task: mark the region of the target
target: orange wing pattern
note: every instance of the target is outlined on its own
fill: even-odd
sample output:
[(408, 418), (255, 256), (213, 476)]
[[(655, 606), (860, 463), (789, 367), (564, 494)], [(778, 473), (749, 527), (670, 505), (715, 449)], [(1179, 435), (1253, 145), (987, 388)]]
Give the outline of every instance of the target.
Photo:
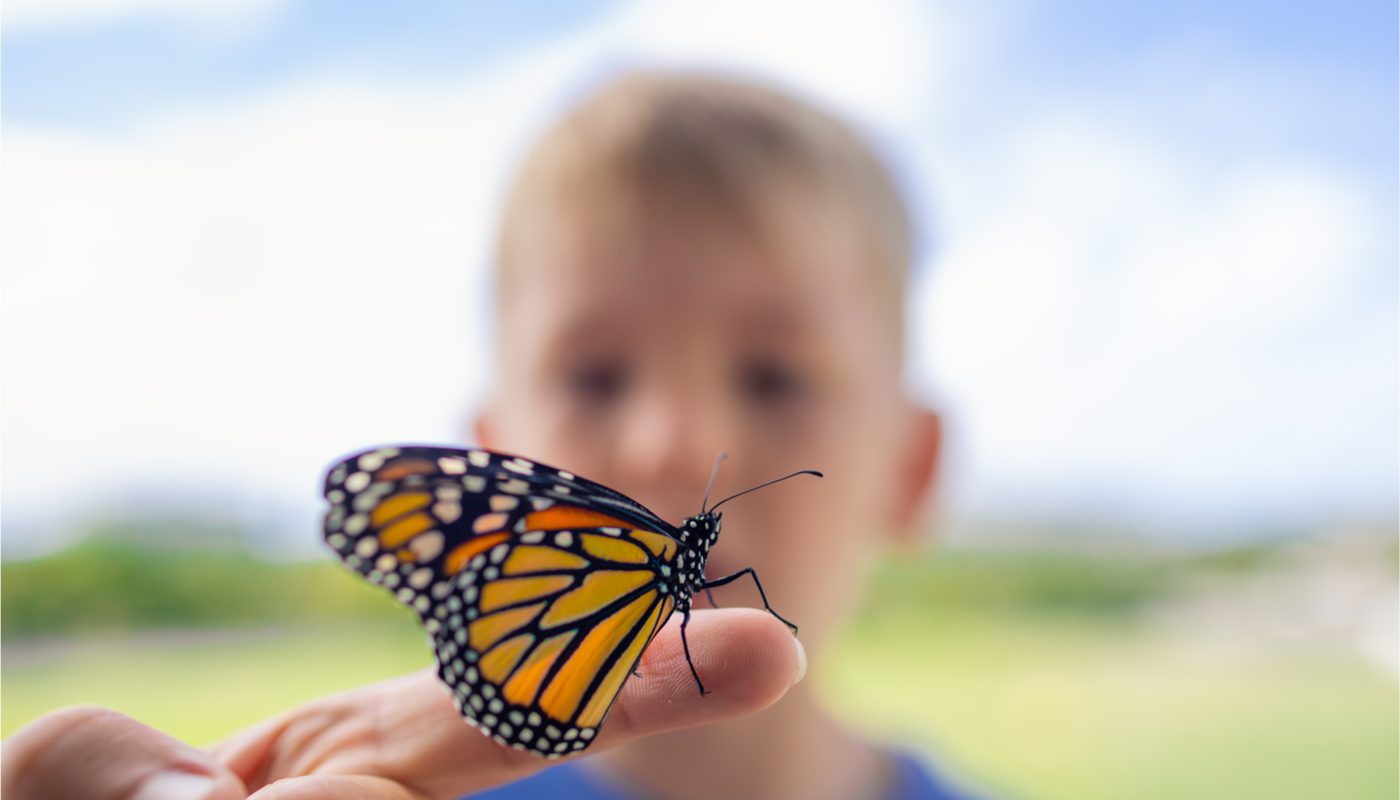
[(483, 450), (410, 447), (373, 449), (340, 462), (328, 474), (324, 491), (331, 506), (325, 521), (325, 539), (347, 565), (390, 591), (419, 614), (436, 650), (439, 671), (463, 717), (501, 743), (553, 757), (587, 748), (649, 642), (675, 609), (678, 591), (672, 570), (678, 547), (675, 531), (649, 511), (614, 491), (544, 465)]

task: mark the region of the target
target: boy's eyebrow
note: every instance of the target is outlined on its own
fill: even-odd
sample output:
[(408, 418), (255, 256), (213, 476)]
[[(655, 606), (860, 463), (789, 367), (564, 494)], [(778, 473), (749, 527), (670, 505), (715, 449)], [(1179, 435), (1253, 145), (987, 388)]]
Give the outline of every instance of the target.
[(804, 334), (821, 329), (820, 318), (810, 310), (785, 298), (779, 301), (768, 300), (762, 303), (757, 303), (743, 315), (742, 324), (746, 333), (757, 335), (789, 335)]
[(550, 344), (556, 346), (561, 345), (569, 349), (580, 349), (613, 343), (624, 335), (624, 327), (619, 322), (616, 313), (604, 309), (577, 311), (576, 313), (562, 315), (559, 326), (551, 326), (551, 335), (547, 338)]

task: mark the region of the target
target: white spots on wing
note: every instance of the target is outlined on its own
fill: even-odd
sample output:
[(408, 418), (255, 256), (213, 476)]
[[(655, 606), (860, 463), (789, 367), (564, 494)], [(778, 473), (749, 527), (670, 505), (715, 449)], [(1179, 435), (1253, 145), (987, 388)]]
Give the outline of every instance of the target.
[(430, 561), (438, 556), (442, 552), (445, 540), (441, 531), (433, 530), (421, 534), (415, 537), (408, 543), (408, 547), (414, 554), (417, 561), (422, 562)]
[(461, 517), (462, 510), (461, 505), (455, 501), (443, 500), (433, 505), (432, 509), (433, 513), (439, 520), (445, 524), (451, 524)]
[(485, 490), (487, 482), (483, 476), (477, 475), (468, 475), (463, 477), (462, 482), (464, 487), (468, 492), (475, 493), (479, 493)]
[(520, 541), (524, 544), (537, 544), (542, 543), (546, 534), (544, 531), (532, 531), (521, 536)]
[(372, 472), (380, 468), (383, 464), (385, 459), (381, 452), (376, 451), (361, 456), (358, 460), (358, 466), (360, 470)]
[(565, 548), (571, 547), (573, 543), (573, 536), (571, 532), (567, 531), (561, 531), (555, 535), (555, 543), (558, 547)]
[(432, 581), (434, 573), (430, 568), (423, 567), (413, 572), (409, 577), (408, 582), (411, 587), (422, 590)]
[(397, 559), (392, 554), (384, 553), (375, 561), (375, 567), (381, 571), (386, 572), (392, 571), (397, 564)]
[(520, 458), (515, 458), (502, 463), (502, 467), (507, 470), (523, 475), (533, 475), (533, 463)]
[(530, 498), (530, 501), (536, 511), (543, 511), (555, 505), (555, 501), (546, 497), (535, 496)]
[(346, 533), (353, 536), (361, 533), (367, 528), (369, 520), (368, 516), (363, 513), (356, 513), (349, 517), (345, 524), (344, 529)]
[(505, 495), (493, 495), (489, 501), (489, 505), (492, 511), (499, 512), (509, 511), (515, 509), (519, 504), (519, 498), (515, 496)]
[(529, 484), (523, 480), (519, 479), (511, 479), (497, 484), (498, 491), (508, 494), (521, 495), (527, 494), (529, 490)]
[(504, 513), (491, 513), (477, 517), (472, 526), (475, 533), (482, 533), (499, 530), (505, 526), (508, 520), (508, 515)]
[(438, 467), (444, 474), (453, 475), (461, 475), (465, 473), (467, 469), (466, 462), (459, 458), (453, 457), (442, 457), (438, 459)]
[(467, 457), (468, 461), (475, 467), (483, 469), (490, 465), (490, 455), (486, 451), (480, 450), (472, 450)]
[(367, 559), (375, 555), (378, 550), (378, 543), (376, 538), (372, 536), (366, 536), (357, 541), (355, 547), (355, 553), (361, 557)]
[(490, 560), (493, 564), (499, 564), (506, 556), (510, 550), (510, 544), (502, 543), (492, 548), (489, 554)]
[(345, 482), (345, 488), (352, 492), (359, 492), (366, 488), (370, 483), (370, 475), (362, 471), (357, 471), (349, 476)]

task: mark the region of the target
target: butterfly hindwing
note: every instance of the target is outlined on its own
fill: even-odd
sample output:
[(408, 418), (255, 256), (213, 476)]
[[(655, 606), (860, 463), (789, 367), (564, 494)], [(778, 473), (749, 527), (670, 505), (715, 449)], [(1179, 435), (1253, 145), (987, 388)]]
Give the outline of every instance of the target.
[(424, 447), (374, 449), (345, 459), (327, 474), (325, 493), (332, 506), (326, 517), (326, 540), (347, 564), (373, 582), (384, 586), (417, 612), (433, 640), (439, 671), (464, 717), (502, 743), (553, 756), (586, 748), (641, 654), (674, 608), (670, 567), (678, 546), (671, 527), (640, 505), (611, 490), (552, 467), (490, 451)]

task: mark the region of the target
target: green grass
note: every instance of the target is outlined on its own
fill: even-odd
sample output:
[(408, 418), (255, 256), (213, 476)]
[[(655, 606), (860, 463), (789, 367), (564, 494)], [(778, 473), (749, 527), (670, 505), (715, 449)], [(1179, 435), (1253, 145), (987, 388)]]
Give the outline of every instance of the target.
[[(943, 763), (1005, 797), (1073, 800), (1183, 798), (1394, 798), (1397, 793), (1397, 687), (1394, 679), (1341, 655), (1313, 651), (1221, 649), (1150, 634), (1126, 619), (1097, 616), (1044, 616), (998, 613), (866, 619), (812, 663), (811, 675), (839, 713), (864, 730), (938, 753)], [(405, 614), (402, 619), (227, 635), (226, 641), (183, 642), (181, 636), (97, 640), (45, 655), (26, 644), (7, 653), (3, 674), (3, 735), (42, 713), (77, 702), (108, 705), (189, 741), (206, 743), (306, 699), (428, 665), (430, 656), (422, 636)]]
[(50, 658), (39, 655), (16, 668), (7, 656), (3, 668), (1, 732), (5, 737), (38, 715), (67, 705), (91, 703), (108, 706), (193, 743), (208, 744), (244, 726), (315, 697), (431, 665), (431, 655), (423, 635), (406, 615), (400, 624), (331, 625), (318, 628), (227, 632), (226, 641), (199, 642), (206, 632), (192, 634), (195, 643), (179, 643), (179, 635), (138, 636), (133, 639), (104, 638), (74, 643), (73, 649)]
[(942, 625), (916, 621), (852, 633), (821, 679), (835, 705), (853, 722), (871, 732), (921, 744), (1001, 796), (1054, 799), (1125, 798), (1391, 798), (1396, 797), (1400, 746), (1396, 710), (1400, 695), (1394, 679), (1357, 660), (1315, 651), (1252, 651), (1153, 636), (1126, 624), (1022, 618), (948, 620)]

